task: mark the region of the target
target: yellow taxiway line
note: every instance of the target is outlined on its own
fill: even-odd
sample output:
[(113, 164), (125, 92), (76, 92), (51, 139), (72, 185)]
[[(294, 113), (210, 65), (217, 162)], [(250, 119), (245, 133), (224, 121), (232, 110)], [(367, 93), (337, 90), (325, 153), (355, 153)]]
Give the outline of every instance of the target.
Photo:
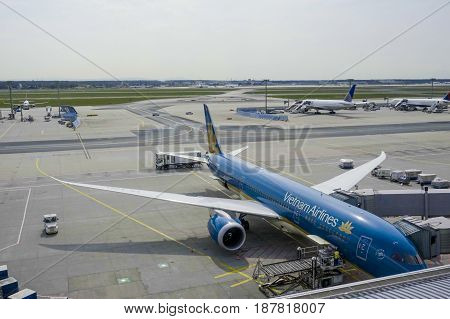
[[(238, 269), (234, 267), (219, 259), (210, 256), (178, 240), (171, 236), (166, 234), (159, 230), (141, 221), (102, 201), (70, 185), (57, 181), (62, 185), (74, 191), (87, 198), (104, 207), (125, 218), (134, 222), (154, 232), (165, 238), (174, 242), (199, 255), (205, 257), (209, 258), (212, 262), (216, 261), (216, 263), (227, 269), (231, 272), (236, 273), (244, 277), (249, 280), (252, 280), (252, 277), (242, 272)], [(38, 158), (35, 163), (36, 169), (43, 175), (50, 178), (55, 179), (49, 175), (40, 168), (40, 159)]]

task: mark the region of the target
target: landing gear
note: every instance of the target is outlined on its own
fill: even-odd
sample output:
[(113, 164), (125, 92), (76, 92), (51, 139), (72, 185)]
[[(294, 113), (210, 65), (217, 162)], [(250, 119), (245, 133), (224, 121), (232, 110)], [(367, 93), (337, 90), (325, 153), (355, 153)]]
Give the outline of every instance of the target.
[(245, 218), (246, 214), (240, 214), (239, 219), (241, 223), (241, 224), (247, 232), (249, 229), (249, 223)]
[(336, 112), (334, 111), (330, 111), (329, 114), (336, 114)]

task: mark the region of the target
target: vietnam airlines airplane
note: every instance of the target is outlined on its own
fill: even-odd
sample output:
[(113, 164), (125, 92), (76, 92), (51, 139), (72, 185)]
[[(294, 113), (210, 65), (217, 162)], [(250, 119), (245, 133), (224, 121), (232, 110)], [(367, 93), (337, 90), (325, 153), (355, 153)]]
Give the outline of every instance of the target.
[(235, 156), (247, 148), (244, 148), (225, 154), (220, 147), (208, 108), (204, 105), (206, 128), (209, 149), (206, 157), (179, 156), (185, 158), (200, 160), (206, 163), (214, 176), (223, 186), (238, 193), (249, 200), (245, 200), (183, 195), (179, 194), (78, 183), (56, 180), (70, 185), (155, 199), (200, 207), (209, 208), (211, 213), (207, 226), (212, 239), (225, 250), (234, 251), (242, 247), (246, 239), (246, 229), (250, 228), (245, 216), (250, 215), (261, 218), (278, 219), (288, 222), (300, 228), (307, 233), (318, 236), (337, 247), (345, 259), (353, 263), (369, 273), (377, 277), (401, 273), (426, 268), (415, 247), (401, 232), (388, 222), (368, 212), (330, 196), (336, 189), (349, 190), (367, 175), (374, 168), (384, 161), (386, 157), (384, 151), (376, 158), (354, 169), (311, 188), (242, 160)]
[(430, 113), (436, 110), (441, 110), (446, 107), (450, 102), (450, 91), (444, 97), (440, 98), (413, 98), (415, 99), (407, 98), (400, 98), (394, 99), (390, 102), (397, 108), (403, 105), (416, 109), (415, 108), (419, 107), (425, 109)]
[(356, 109), (356, 105), (352, 102), (356, 87), (356, 84), (352, 85), (352, 86), (343, 100), (326, 100), (320, 99), (304, 100), (300, 102), (298, 106), (294, 108), (292, 106), (290, 109), (292, 113), (307, 113), (311, 109), (316, 110), (317, 115), (320, 110), (325, 110), (330, 112), (330, 114), (334, 114), (336, 110), (351, 109)]

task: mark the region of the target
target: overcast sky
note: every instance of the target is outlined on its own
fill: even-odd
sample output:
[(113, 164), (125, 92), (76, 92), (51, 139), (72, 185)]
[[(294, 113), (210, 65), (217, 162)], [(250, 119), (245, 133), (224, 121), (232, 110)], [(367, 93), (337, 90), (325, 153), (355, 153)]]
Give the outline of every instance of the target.
[[(59, 43), (2, 4), (7, 4), (112, 74), (121, 79), (260, 79), (265, 78), (282, 80), (299, 79), (330, 79), (443, 4), (447, 0), (222, 0), (41, 0), (0, 0), (0, 64), (0, 80), (107, 79), (111, 77)], [(450, 4), (440, 11), (398, 39), (339, 78), (450, 78)]]

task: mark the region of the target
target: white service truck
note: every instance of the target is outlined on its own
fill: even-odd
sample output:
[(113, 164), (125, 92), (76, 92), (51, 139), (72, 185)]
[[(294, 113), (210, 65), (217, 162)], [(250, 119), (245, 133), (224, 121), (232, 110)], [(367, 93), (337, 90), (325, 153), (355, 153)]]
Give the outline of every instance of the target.
[[(155, 155), (155, 166), (157, 170), (167, 170), (173, 168), (189, 168), (200, 167), (202, 166), (202, 162), (194, 159), (190, 159), (184, 158), (174, 155), (172, 153), (157, 152)], [(175, 154), (178, 154), (188, 156), (196, 157), (200, 158), (202, 155), (201, 151), (191, 151), (189, 152), (179, 152)]]
[(57, 223), (59, 219), (56, 214), (45, 214), (43, 217), (44, 226), (44, 230), (47, 235), (55, 234), (58, 233), (58, 225)]

